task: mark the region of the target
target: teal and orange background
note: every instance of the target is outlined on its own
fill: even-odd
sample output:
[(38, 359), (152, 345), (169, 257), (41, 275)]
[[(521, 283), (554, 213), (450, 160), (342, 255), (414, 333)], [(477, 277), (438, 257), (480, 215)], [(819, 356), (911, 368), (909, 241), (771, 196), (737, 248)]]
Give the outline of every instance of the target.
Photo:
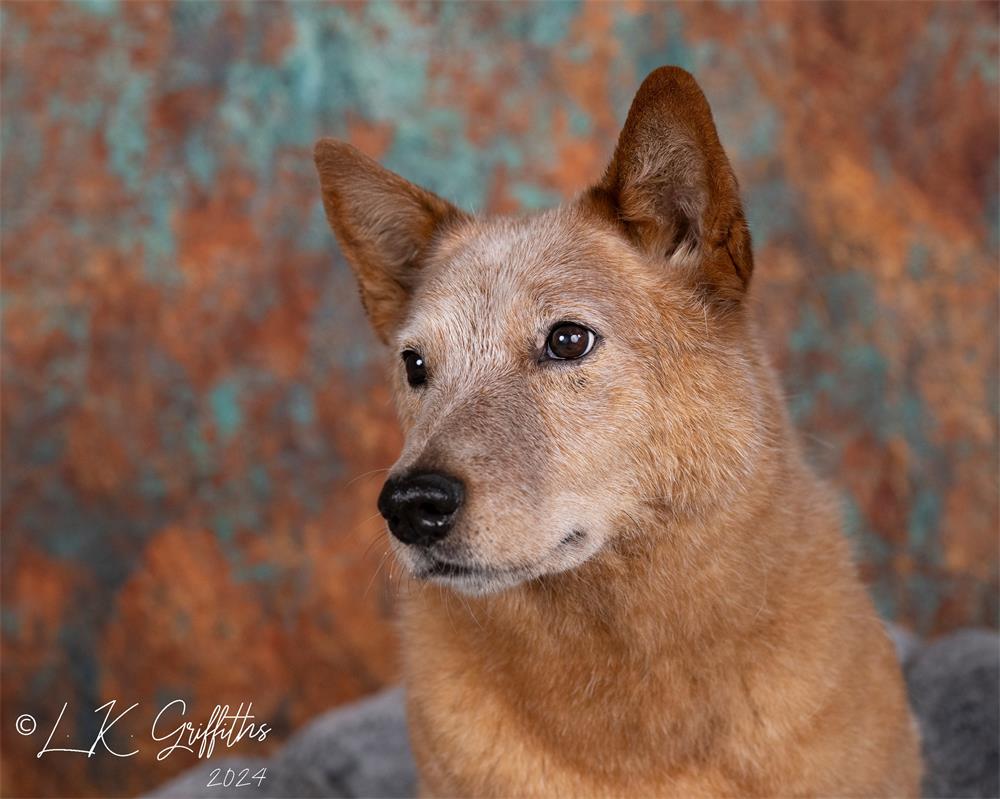
[[(194, 759), (157, 761), (147, 733), (152, 715), (169, 699), (182, 697), (203, 721), (216, 703), (248, 701), (275, 730), (271, 745), (321, 711), (397, 679), (390, 582), (374, 499), (400, 445), (375, 340), (368, 330), (350, 273), (323, 218), (310, 149), (318, 136), (344, 137), (401, 174), (469, 209), (507, 213), (554, 205), (600, 177), (635, 89), (646, 73), (667, 62), (689, 68), (706, 90), (742, 186), (756, 247), (755, 305), (795, 416), (816, 466), (837, 485), (862, 569), (882, 613), (924, 634), (998, 622), (998, 90), (998, 7), (991, 3), (425, 3), (5, 2), (0, 9), (2, 37), (2, 713), (3, 796), (130, 795), (150, 788)], [(77, 746), (88, 745), (98, 727), (96, 708), (111, 699), (142, 706), (115, 730), (147, 741), (136, 757), (35, 755), (43, 741), (14, 732), (15, 717), (30, 712), (47, 731), (67, 701), (63, 727)]]

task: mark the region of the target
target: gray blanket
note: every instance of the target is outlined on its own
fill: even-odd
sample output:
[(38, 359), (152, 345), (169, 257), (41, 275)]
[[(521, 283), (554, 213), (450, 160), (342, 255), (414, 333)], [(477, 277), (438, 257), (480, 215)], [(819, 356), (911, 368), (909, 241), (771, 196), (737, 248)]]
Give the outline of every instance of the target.
[[(189, 770), (154, 792), (156, 797), (231, 797), (233, 788), (205, 788), (211, 770), (267, 767), (267, 778), (260, 787), (243, 789), (254, 797), (409, 797), (415, 794), (415, 773), (406, 733), (402, 690), (395, 688), (350, 705), (328, 711), (293, 736), (281, 750), (269, 758), (214, 758)], [(1000, 638), (990, 631), (964, 630), (926, 645), (897, 628), (892, 633), (906, 676), (911, 704), (921, 727), (926, 768), (924, 791), (926, 797), (1000, 797), (1000, 689)]]

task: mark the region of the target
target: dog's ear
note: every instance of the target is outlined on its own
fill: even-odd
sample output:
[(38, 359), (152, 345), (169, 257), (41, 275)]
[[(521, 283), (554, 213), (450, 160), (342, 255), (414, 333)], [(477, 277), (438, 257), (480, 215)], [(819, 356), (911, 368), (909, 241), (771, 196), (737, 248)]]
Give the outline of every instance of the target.
[(612, 159), (601, 182), (583, 197), (622, 226), (630, 239), (645, 252), (692, 271), (692, 278), (712, 297), (727, 303), (738, 301), (746, 292), (753, 268), (750, 236), (740, 201), (737, 181), (719, 140), (707, 100), (692, 75), (677, 67), (661, 67), (645, 78), (634, 99)]
[(444, 200), (384, 168), (349, 144), (331, 139), (322, 139), (315, 145), (314, 158), (319, 174), (326, 216), (357, 278), (363, 303), (375, 332), (386, 343), (404, 317), (409, 297), (417, 281), (430, 244), (448, 226), (464, 218), (465, 214)]

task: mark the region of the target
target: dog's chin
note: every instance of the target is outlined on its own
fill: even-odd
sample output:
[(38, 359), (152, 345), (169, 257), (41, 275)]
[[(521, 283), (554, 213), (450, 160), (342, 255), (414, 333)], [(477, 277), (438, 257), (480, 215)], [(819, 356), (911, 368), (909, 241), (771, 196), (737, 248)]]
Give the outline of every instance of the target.
[(533, 563), (524, 565), (496, 564), (477, 562), (461, 562), (443, 558), (433, 553), (402, 546), (397, 552), (398, 557), (414, 578), (444, 586), (463, 594), (471, 596), (484, 596), (501, 592), (544, 576), (574, 569), (589, 560), (597, 550), (585, 545), (586, 535), (575, 531), (563, 539), (554, 549)]
[(416, 578), (448, 587), (460, 593), (471, 596), (484, 596), (502, 592), (541, 575), (533, 569), (521, 568), (478, 566), (469, 566), (425, 557), (425, 562), (414, 568), (413, 573)]

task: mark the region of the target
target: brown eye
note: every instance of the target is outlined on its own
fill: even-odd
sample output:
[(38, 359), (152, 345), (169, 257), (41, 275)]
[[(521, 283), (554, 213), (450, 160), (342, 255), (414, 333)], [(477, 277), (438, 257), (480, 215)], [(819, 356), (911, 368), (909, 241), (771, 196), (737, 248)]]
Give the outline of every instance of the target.
[(580, 325), (565, 322), (558, 324), (552, 328), (546, 342), (546, 354), (549, 358), (559, 360), (571, 360), (580, 358), (589, 353), (595, 342), (595, 334), (590, 330)]
[(406, 371), (408, 384), (412, 387), (416, 387), (426, 382), (427, 376), (425, 361), (420, 354), (412, 350), (405, 350), (402, 355)]

